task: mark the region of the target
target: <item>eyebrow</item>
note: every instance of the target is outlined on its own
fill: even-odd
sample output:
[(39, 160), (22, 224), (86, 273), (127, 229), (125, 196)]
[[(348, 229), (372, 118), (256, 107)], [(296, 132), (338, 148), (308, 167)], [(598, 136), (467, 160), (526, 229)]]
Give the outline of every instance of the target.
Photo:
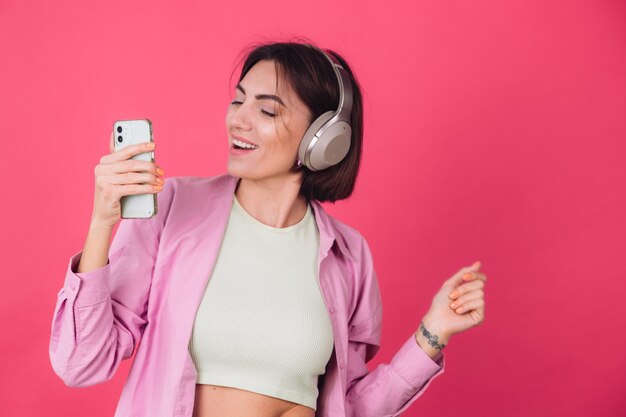
[[(277, 95), (263, 94), (259, 94), (254, 97), (259, 100), (264, 99), (269, 99), (277, 101), (280, 104), (285, 107), (287, 107), (286, 106), (280, 97), (276, 96)], [(246, 93), (244, 89), (239, 82), (236, 87), (238, 89), (244, 94), (246, 94)]]

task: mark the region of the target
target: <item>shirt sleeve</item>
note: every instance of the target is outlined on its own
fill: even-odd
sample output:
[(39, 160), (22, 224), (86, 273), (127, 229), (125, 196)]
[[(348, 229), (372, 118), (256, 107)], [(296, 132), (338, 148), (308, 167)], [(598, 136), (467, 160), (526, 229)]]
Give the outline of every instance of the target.
[(69, 386), (89, 386), (109, 380), (115, 373), (121, 361), (132, 356), (147, 323), (147, 304), (158, 247), (156, 232), (153, 225), (155, 217), (149, 219), (122, 219), (110, 247), (107, 264), (97, 269), (81, 273), (76, 272), (82, 253), (78, 252), (70, 258), (63, 286), (58, 293), (52, 322), (49, 355), (54, 372)]
[(408, 338), (389, 363), (382, 363), (370, 372), (366, 365), (379, 351), (382, 326), (382, 302), (377, 277), (373, 267), (371, 253), (364, 239), (361, 260), (362, 286), (359, 291), (359, 301), (349, 326), (346, 407), (348, 417), (393, 417), (398, 416), (420, 397), (435, 378), (444, 372), (445, 358), (441, 351), (433, 361), (417, 343), (414, 333)]

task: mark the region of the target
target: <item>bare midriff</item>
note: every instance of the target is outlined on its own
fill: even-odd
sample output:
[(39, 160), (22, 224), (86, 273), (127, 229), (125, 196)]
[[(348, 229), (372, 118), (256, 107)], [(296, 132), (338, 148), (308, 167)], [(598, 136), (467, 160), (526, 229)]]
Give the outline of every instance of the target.
[(236, 388), (205, 384), (196, 384), (193, 417), (315, 417), (315, 410), (303, 405), (277, 398), (253, 392)]

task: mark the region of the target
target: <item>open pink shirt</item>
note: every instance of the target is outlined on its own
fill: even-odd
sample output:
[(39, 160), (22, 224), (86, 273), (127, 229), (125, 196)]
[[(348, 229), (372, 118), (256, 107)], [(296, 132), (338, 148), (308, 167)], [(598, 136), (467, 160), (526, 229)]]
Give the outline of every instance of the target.
[[(70, 258), (63, 287), (59, 291), (51, 328), (49, 352), (53, 370), (69, 386), (89, 386), (107, 381), (114, 375), (121, 361), (136, 353), (116, 410), (116, 417), (192, 416), (197, 373), (188, 350), (195, 315), (219, 252), (238, 179), (227, 174), (211, 178), (193, 177), (169, 177), (158, 197), (158, 214), (150, 219), (121, 219), (111, 245), (107, 265), (85, 273), (76, 273), (82, 250)], [(333, 329), (334, 348), (324, 374), (319, 379), (316, 417), (376, 417), (397, 416), (422, 394), (434, 378), (444, 372), (444, 358), (441, 352), (434, 361), (420, 348), (413, 332), (389, 363), (382, 363), (370, 372), (365, 364), (379, 351), (382, 321), (382, 301), (369, 247), (358, 232), (328, 215), (317, 201), (311, 201), (320, 234), (318, 259), (320, 284)]]

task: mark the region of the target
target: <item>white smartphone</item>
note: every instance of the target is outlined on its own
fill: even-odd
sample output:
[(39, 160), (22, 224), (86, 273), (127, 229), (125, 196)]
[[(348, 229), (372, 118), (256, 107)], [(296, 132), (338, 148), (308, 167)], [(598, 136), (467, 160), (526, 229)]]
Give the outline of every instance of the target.
[[(114, 138), (114, 147), (115, 151), (131, 145), (148, 142), (153, 142), (153, 137), (152, 122), (148, 119), (138, 119), (136, 120), (126, 120), (116, 121), (113, 126)], [(150, 218), (157, 214), (157, 194), (140, 194), (123, 196), (120, 200), (122, 218)], [(154, 151), (134, 155), (131, 159), (154, 162)]]

